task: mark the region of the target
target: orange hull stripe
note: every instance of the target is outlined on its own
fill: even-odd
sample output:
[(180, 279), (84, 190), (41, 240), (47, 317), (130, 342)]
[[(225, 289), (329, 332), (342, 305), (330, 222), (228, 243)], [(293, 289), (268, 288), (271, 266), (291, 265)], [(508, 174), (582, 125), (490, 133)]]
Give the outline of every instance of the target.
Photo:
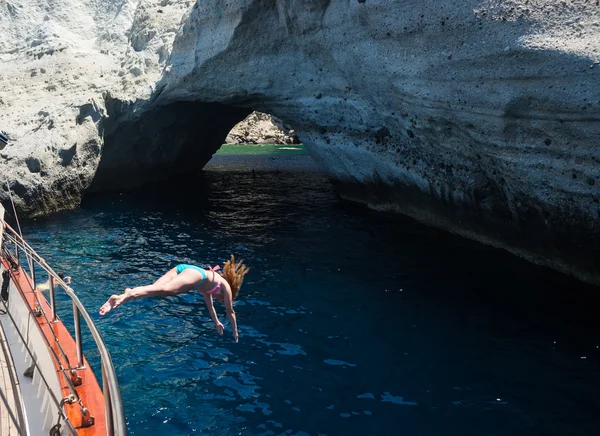
[[(95, 419), (95, 425), (83, 429), (81, 409), (78, 403), (64, 405), (66, 414), (80, 436), (106, 436), (106, 426), (104, 408), (104, 396), (96, 378), (88, 362), (84, 356), (84, 368), (76, 371), (78, 376), (82, 377), (82, 385), (75, 387), (83, 405)], [(53, 323), (48, 323), (45, 317), (36, 317), (32, 314), (45, 339), (48, 348), (53, 350), (55, 355), (59, 357), (60, 363), (56, 362), (53, 355), (53, 360), (62, 389), (63, 397), (70, 395), (69, 386), (60, 368), (70, 368), (55, 340), (55, 335), (58, 340), (72, 367), (77, 367), (77, 347), (75, 341), (59, 318)], [(37, 300), (35, 294), (25, 276), (26, 272), (21, 268), (15, 274), (17, 288), (28, 304), (31, 312), (35, 309)], [(51, 319), (51, 307), (42, 293), (37, 291), (38, 299), (47, 318)], [(6, 269), (10, 268), (6, 261), (1, 259)]]

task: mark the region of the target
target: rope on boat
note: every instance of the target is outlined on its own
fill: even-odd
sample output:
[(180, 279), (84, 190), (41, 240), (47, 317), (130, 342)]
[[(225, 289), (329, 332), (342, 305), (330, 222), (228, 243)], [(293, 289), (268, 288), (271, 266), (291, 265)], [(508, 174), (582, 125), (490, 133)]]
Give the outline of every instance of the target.
[[(6, 181), (6, 185), (14, 215), (19, 233), (18, 234), (22, 240), (23, 236), (22, 231), (16, 210), (16, 208), (12, 194), (12, 191), (8, 183)], [(27, 262), (31, 272), (33, 278), (35, 276), (33, 262), (30, 258), (26, 256)]]

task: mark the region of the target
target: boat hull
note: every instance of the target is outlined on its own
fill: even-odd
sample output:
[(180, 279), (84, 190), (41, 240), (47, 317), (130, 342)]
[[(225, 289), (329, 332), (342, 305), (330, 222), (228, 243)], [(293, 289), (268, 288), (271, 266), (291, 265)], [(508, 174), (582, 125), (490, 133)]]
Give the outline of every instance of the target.
[[(8, 271), (10, 280), (5, 310), (9, 313), (0, 316), (0, 321), (4, 330), (21, 393), (26, 424), (31, 435), (48, 435), (50, 430), (59, 420), (59, 411), (53, 397), (61, 401), (71, 395), (72, 385), (77, 384), (75, 391), (81, 402), (63, 405), (64, 411), (78, 436), (107, 435), (104, 412), (104, 396), (96, 378), (87, 360), (83, 357), (83, 366), (78, 366), (77, 346), (75, 341), (60, 319), (52, 320), (52, 308), (42, 293), (32, 286), (32, 280), (20, 266), (14, 269), (6, 258), (2, 258), (0, 273)], [(34, 362), (28, 350), (31, 350), (37, 364), (31, 378), (23, 375)], [(65, 421), (61, 420), (62, 427), (65, 428)], [(90, 412), (85, 413), (84, 407)]]

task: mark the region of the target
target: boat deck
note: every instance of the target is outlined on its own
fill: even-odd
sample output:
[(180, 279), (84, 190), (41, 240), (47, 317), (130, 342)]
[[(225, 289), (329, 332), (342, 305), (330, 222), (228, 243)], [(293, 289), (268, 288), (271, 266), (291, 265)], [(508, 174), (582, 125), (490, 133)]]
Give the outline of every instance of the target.
[[(21, 400), (18, 379), (16, 376), (12, 358), (8, 342), (2, 325), (0, 322), (0, 388), (5, 397), (9, 407), (13, 412), (19, 410), (16, 403)], [(14, 435), (18, 435), (19, 433), (11, 418), (6, 405), (4, 401), (0, 401), (0, 436)], [(4, 220), (4, 208), (0, 204), (0, 220)], [(3, 232), (0, 226), (0, 247), (2, 246)], [(15, 419), (20, 419), (16, 415)]]
[[(10, 355), (8, 342), (2, 326), (0, 324), (0, 388), (6, 399), (10, 408), (18, 420), (17, 410), (18, 412), (17, 402), (20, 397), (20, 391), (11, 355)], [(18, 435), (19, 432), (12, 420), (4, 402), (0, 400), (0, 436), (14, 435)]]

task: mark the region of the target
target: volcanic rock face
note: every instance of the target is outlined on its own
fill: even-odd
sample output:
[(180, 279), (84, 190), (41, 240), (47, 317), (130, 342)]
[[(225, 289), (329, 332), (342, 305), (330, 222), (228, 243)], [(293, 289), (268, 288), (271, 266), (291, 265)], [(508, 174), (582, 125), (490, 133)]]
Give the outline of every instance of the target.
[(254, 111), (241, 122), (234, 126), (226, 137), (225, 144), (296, 144), (299, 142), (291, 126), (287, 126), (279, 119), (271, 115)]
[(256, 108), (275, 115), (294, 126), (299, 138), (325, 168), (343, 196), (381, 210), (394, 210), (447, 229), (513, 251), (536, 262), (552, 266), (591, 281), (600, 282), (600, 163), (600, 64), (600, 31), (599, 8), (593, 2), (515, 1), (414, 1), (402, 2), (312, 1), (301, 4), (291, 1), (199, 2), (185, 19), (175, 43), (168, 70), (159, 84), (158, 104), (180, 99), (216, 101)]
[[(41, 215), (78, 206), (83, 194), (92, 183), (105, 148), (105, 130), (108, 119), (107, 103), (119, 99), (126, 102), (149, 97), (169, 55), (174, 37), (184, 12), (192, 7), (193, 2), (160, 0), (149, 1), (113, 0), (98, 1), (90, 0), (41, 2), (37, 0), (0, 0), (0, 129), (6, 132), (10, 140), (9, 145), (0, 153), (0, 199), (7, 201), (7, 184), (11, 188), (18, 208), (27, 215)], [(132, 152), (127, 158), (134, 163), (138, 157)], [(128, 177), (121, 182), (128, 184)], [(126, 166), (136, 166), (122, 162)]]
[[(97, 31), (85, 44), (74, 37), (65, 50), (56, 42), (48, 56), (50, 36), (39, 46), (35, 34), (17, 54), (32, 64), (45, 59), (62, 59), (71, 74), (84, 62), (90, 68), (84, 76), (103, 73), (104, 79), (93, 80), (97, 89), (74, 92), (76, 79), (53, 75), (47, 83), (38, 76), (10, 75), (11, 85), (25, 93), (21, 83), (37, 83), (37, 96), (9, 94), (13, 111), (23, 111), (1, 127), (22, 143), (30, 137), (48, 138), (47, 130), (53, 130), (51, 147), (37, 163), (5, 149), (32, 186), (49, 186), (39, 181), (48, 161), (58, 161), (60, 152), (74, 144), (77, 157), (81, 146), (97, 140), (86, 160), (92, 170), (80, 179), (85, 190), (94, 174), (93, 190), (110, 189), (191, 169), (191, 160), (202, 166), (220, 145), (216, 137), (254, 110), (272, 114), (294, 127), (296, 134), (325, 169), (343, 196), (381, 210), (397, 211), (451, 231), (498, 246), (592, 282), (600, 283), (600, 63), (600, 8), (592, 1), (437, 0), (382, 1), (372, 0), (227, 0), (204, 0), (193, 4), (165, 1), (105, 2), (103, 7), (111, 12), (90, 11), (86, 26), (94, 21)], [(222, 117), (215, 136), (202, 140), (213, 120), (195, 128), (191, 125), (217, 111)], [(110, 32), (118, 26), (105, 18), (116, 14), (129, 24), (127, 32)], [(57, 110), (48, 111), (49, 95), (58, 96), (66, 84)], [(43, 121), (31, 121), (42, 109), (50, 114)], [(83, 25), (62, 26), (75, 33)], [(23, 65), (14, 62), (9, 67), (24, 72)], [(1, 56), (12, 59), (18, 55), (7, 50)], [(79, 171), (83, 158), (71, 160)], [(68, 133), (78, 139), (54, 139)], [(50, 23), (63, 18), (53, 14)]]

